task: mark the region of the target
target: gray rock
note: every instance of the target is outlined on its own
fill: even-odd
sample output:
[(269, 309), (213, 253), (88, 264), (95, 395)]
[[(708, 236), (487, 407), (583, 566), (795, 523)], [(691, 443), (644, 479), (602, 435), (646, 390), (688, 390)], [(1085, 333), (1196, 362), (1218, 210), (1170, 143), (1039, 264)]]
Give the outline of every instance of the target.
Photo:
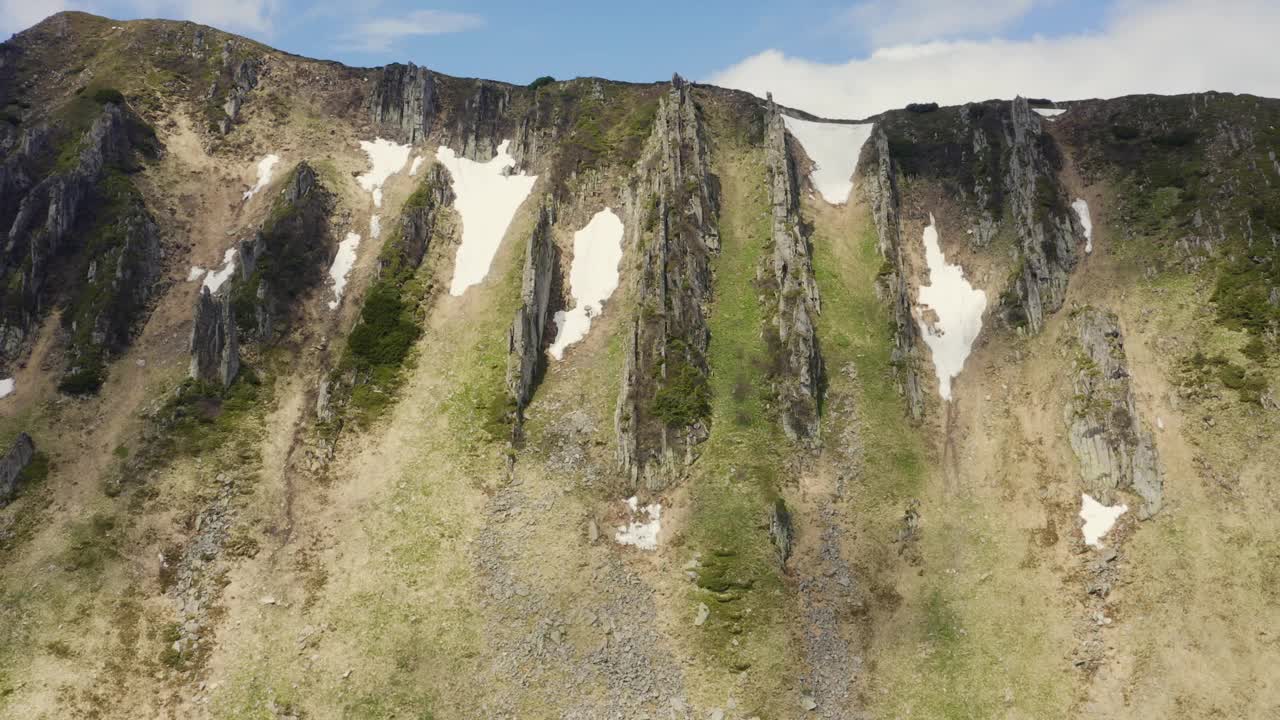
[(30, 463), (35, 453), (35, 447), (32, 438), (25, 432), (21, 432), (5, 455), (0, 461), (0, 505), (6, 504), (16, 496), (21, 473)]
[(819, 432), (819, 397), (823, 365), (813, 320), (820, 311), (820, 298), (813, 271), (811, 244), (800, 212), (794, 154), (796, 144), (789, 141), (782, 116), (770, 97), (765, 146), (772, 214), (773, 276), (777, 308), (771, 331), (776, 332), (784, 367), (775, 387), (784, 431), (790, 440), (816, 445)]
[(718, 189), (711, 176), (706, 132), (690, 89), (677, 74), (667, 93), (660, 98), (652, 131), (625, 191), (628, 246), (642, 248), (634, 295), (638, 309), (629, 331), (622, 383), (615, 414), (620, 465), (633, 486), (643, 484), (651, 490), (660, 490), (679, 478), (696, 457), (696, 446), (710, 435), (706, 420), (699, 418), (682, 427), (671, 427), (653, 412), (654, 399), (674, 371), (692, 373), (700, 383), (709, 371), (706, 356), (709, 339), (704, 307), (711, 298), (711, 256), (719, 250), (718, 218), (719, 208)]
[(530, 399), (544, 364), (545, 350), (549, 338), (546, 332), (553, 286), (559, 273), (558, 250), (551, 235), (552, 213), (545, 205), (540, 213), (539, 219), (527, 242), (526, 259), (523, 277), (521, 302), (508, 335), (508, 361), (506, 379), (507, 391), (515, 405), (517, 426), (522, 421), (523, 411)]
[(778, 498), (771, 509), (769, 532), (771, 540), (778, 554), (780, 563), (784, 565), (791, 554), (794, 536), (794, 529), (790, 513), (787, 508), (785, 502), (782, 498)]
[(704, 603), (699, 603), (698, 609), (695, 617), (694, 624), (696, 627), (700, 627), (705, 624), (706, 621), (709, 617), (710, 611), (708, 606)]
[(412, 63), (405, 65), (394, 63), (381, 68), (369, 97), (368, 106), (371, 122), (410, 144), (415, 144), (425, 139), (432, 126), (438, 107), (434, 75), (426, 68), (417, 66)]
[(1075, 314), (1081, 352), (1075, 363), (1073, 382), (1074, 396), (1063, 411), (1071, 445), (1079, 463), (1081, 478), (1088, 492), (1109, 505), (1115, 502), (1113, 490), (1131, 490), (1143, 500), (1137, 511), (1139, 518), (1146, 519), (1158, 512), (1162, 504), (1163, 483), (1153, 434), (1139, 416), (1127, 369), (1123, 337), (1116, 314), (1086, 307)]
[(191, 378), (228, 387), (238, 373), (240, 361), (238, 347), (237, 329), (229, 298), (224, 294), (213, 295), (206, 287), (202, 287), (196, 306), (189, 347), (191, 358), (189, 373)]

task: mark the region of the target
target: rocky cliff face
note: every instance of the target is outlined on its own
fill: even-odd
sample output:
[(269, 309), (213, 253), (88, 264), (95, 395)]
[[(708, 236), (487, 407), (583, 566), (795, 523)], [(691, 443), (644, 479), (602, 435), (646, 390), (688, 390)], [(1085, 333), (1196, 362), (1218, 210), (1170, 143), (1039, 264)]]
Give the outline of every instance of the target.
[(224, 294), (212, 294), (207, 287), (202, 287), (196, 304), (189, 346), (191, 357), (189, 372), (191, 378), (226, 388), (233, 382), (238, 372), (240, 363), (237, 329), (229, 298)]
[(431, 130), (438, 108), (434, 75), (426, 68), (417, 66), (412, 63), (405, 65), (394, 63), (380, 69), (368, 101), (368, 108), (371, 120), (382, 131), (400, 140), (413, 144), (422, 141)]
[(708, 436), (707, 348), (709, 337), (704, 308), (711, 296), (710, 256), (719, 250), (717, 181), (710, 172), (709, 151), (699, 110), (690, 87), (676, 75), (669, 91), (659, 102), (653, 130), (626, 192), (627, 223), (631, 243), (640, 248), (641, 266), (636, 279), (635, 297), (639, 308), (632, 323), (615, 420), (621, 465), (632, 483), (658, 489), (670, 483), (695, 456), (695, 446)]
[(878, 247), (885, 260), (888, 273), (881, 276), (894, 316), (894, 349), (892, 357), (911, 418), (919, 420), (923, 414), (923, 388), (919, 376), (921, 345), (920, 331), (912, 316), (912, 302), (905, 264), (901, 249), (901, 222), (897, 167), (891, 155), (888, 136), (882, 127), (876, 127), (864, 152), (870, 154), (863, 165), (867, 192), (872, 204), (872, 213), (878, 236)]
[(544, 206), (534, 230), (528, 239), (522, 285), (521, 306), (517, 311), (509, 335), (508, 351), (509, 355), (506, 380), (508, 392), (516, 407), (517, 426), (531, 397), (539, 375), (545, 363), (546, 333), (553, 287), (559, 272), (558, 250), (551, 236), (552, 212)]
[(447, 170), (441, 165), (433, 163), (425, 172), (425, 177), (415, 192), (406, 203), (401, 213), (399, 237), (389, 241), (390, 252), (384, 252), (379, 259), (379, 274), (395, 272), (397, 268), (419, 268), (428, 250), (442, 210), (452, 205), (454, 197)]
[(0, 459), (0, 506), (6, 504), (16, 496), (20, 477), (35, 455), (35, 448), (33, 440), (26, 432), (21, 432), (17, 437), (4, 457)]
[[(0, 262), (6, 289), (0, 319), (3, 361), (11, 361), (22, 352), (26, 338), (56, 296), (65, 297), (73, 309), (65, 318), (72, 333), (71, 391), (96, 390), (105, 354), (121, 350), (149, 295), (160, 270), (160, 252), (156, 227), (130, 177), (137, 151), (154, 152), (156, 145), (152, 131), (114, 102), (105, 102), (87, 131), (52, 157), (52, 133), (43, 127), (27, 134), (17, 154), (5, 160), (2, 188), (6, 216), (12, 218)], [(76, 268), (79, 282), (66, 288), (50, 285), (55, 274), (68, 267)], [(42, 168), (50, 168), (41, 180), (32, 182)]]
[(770, 345), (776, 340), (780, 364), (776, 381), (782, 426), (789, 439), (816, 445), (819, 431), (819, 406), (823, 368), (814, 323), (821, 306), (817, 285), (814, 278), (811, 248), (807, 227), (800, 216), (795, 163), (782, 116), (771, 102), (765, 141), (772, 217), (772, 247), (773, 292), (776, 296), (777, 312), (765, 333)]
[(1075, 318), (1080, 349), (1073, 378), (1074, 396), (1064, 412), (1071, 444), (1079, 462), (1081, 478), (1087, 490), (1107, 504), (1115, 504), (1114, 491), (1120, 488), (1137, 494), (1143, 500), (1137, 511), (1141, 519), (1149, 518), (1161, 509), (1163, 486), (1153, 434), (1138, 414), (1126, 364), (1124, 339), (1115, 314), (1090, 308), (1078, 311)]
[(329, 219), (334, 200), (309, 163), (302, 161), (290, 172), (273, 204), (268, 219), (252, 238), (241, 241), (238, 247), (238, 275), (231, 283), (230, 295), (239, 328), (254, 335), (259, 340), (270, 341), (283, 330), (283, 323), (302, 294), (315, 286), (323, 279), (324, 269), (333, 242)]
[(218, 120), (218, 129), (224, 135), (230, 132), (239, 118), (240, 111), (250, 92), (258, 86), (258, 75), (263, 61), (257, 58), (246, 58), (237, 60), (234, 41), (227, 40), (222, 51), (223, 68), (221, 77), (210, 86), (210, 99), (215, 98), (225, 86), (225, 96), (221, 105), (224, 116)]
[[(1032, 111), (1024, 98), (1018, 98), (1009, 105), (1008, 114), (1003, 123), (1003, 147), (998, 150), (1007, 161), (1003, 177), (1004, 189), (1008, 196), (1022, 255), (1022, 264), (1013, 289), (1018, 305), (1008, 310), (1015, 322), (1024, 320), (1030, 331), (1037, 332), (1042, 328), (1045, 315), (1059, 310), (1065, 300), (1067, 281), (1078, 260), (1077, 247), (1083, 239), (1082, 227), (1068, 206), (1070, 202), (1058, 178), (1061, 161), (1059, 152), (1051, 137), (1042, 130), (1042, 118)], [(993, 147), (987, 147), (982, 154), (997, 152)]]

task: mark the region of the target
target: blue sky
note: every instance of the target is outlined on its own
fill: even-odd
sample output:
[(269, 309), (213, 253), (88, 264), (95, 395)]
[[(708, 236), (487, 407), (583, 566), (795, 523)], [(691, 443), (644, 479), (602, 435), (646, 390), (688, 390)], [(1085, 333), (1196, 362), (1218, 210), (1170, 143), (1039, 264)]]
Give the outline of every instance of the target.
[(905, 18), (913, 26), (921, 26), (920, 15), (938, 15), (937, 6), (965, 3), (742, 0), (696, 0), (617, 3), (594, 0), (449, 2), (427, 4), (397, 0), (368, 3), (337, 2), (333, 0), (233, 0), (226, 2), (167, 0), (86, 0), (77, 3), (42, 0), (4, 0), (22, 6), (0, 31), (12, 32), (16, 23), (68, 6), (124, 19), (143, 17), (189, 17), (232, 30), (289, 52), (361, 66), (408, 60), (452, 74), (525, 82), (545, 73), (561, 78), (589, 75), (636, 81), (666, 79), (674, 70), (691, 77), (704, 77), (732, 63), (769, 48), (828, 63), (867, 53), (881, 42), (999, 35), (1018, 38), (1096, 24), (1105, 4), (1099, 0), (1044, 2), (1029, 0), (991, 0), (963, 9), (968, 22), (951, 23), (952, 28), (925, 25), (925, 37), (880, 32)]
[(1280, 32), (1280, 3), (1273, 0), (769, 0), (698, 0), (608, 3), (597, 0), (446, 2), (307, 0), (0, 0), (0, 37), (15, 32), (60, 9), (80, 9), (121, 19), (156, 17), (189, 19), (246, 35), (288, 52), (365, 67), (408, 60), (444, 73), (526, 83), (542, 74), (565, 78), (587, 75), (634, 81), (663, 80), (672, 73), (763, 94), (771, 89), (780, 101), (827, 116), (861, 117), (913, 101), (963, 102), (1018, 94), (1065, 99), (1147, 92), (1170, 93), (1215, 89), (1280, 96), (1280, 55), (1271, 51)]

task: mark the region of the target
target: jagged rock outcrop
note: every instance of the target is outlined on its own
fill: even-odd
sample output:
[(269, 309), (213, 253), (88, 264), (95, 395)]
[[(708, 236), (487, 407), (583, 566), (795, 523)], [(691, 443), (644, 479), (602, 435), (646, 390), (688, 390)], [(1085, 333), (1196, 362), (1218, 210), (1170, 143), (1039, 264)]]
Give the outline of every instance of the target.
[(461, 147), (461, 155), (477, 162), (486, 162), (494, 157), (505, 132), (509, 132), (507, 111), (511, 103), (510, 87), (489, 81), (477, 80), (474, 84), (474, 89), (466, 99), (456, 116), (455, 136)]
[(1123, 489), (1137, 494), (1143, 500), (1137, 511), (1140, 518), (1146, 519), (1158, 512), (1162, 505), (1163, 482), (1153, 435), (1138, 414), (1127, 368), (1123, 336), (1115, 314), (1090, 307), (1074, 313), (1081, 353), (1076, 361), (1073, 381), (1074, 397), (1064, 410), (1071, 445), (1079, 462), (1082, 480), (1088, 492), (1107, 504), (1115, 504), (1114, 490)]
[[(228, 74), (228, 86), (222, 106), (225, 117), (219, 121), (219, 130), (224, 135), (229, 133), (239, 117), (240, 111), (248, 95), (258, 84), (258, 76), (262, 61), (257, 58), (248, 58), (235, 63), (232, 41), (228, 40), (224, 46), (223, 53), (224, 72)], [(210, 88), (215, 93), (218, 87), (216, 84)]]
[(797, 176), (794, 159), (783, 119), (769, 96), (770, 106), (765, 148), (768, 171), (772, 217), (773, 277), (778, 312), (765, 332), (771, 346), (776, 338), (777, 348), (769, 348), (780, 355), (779, 374), (775, 382), (783, 429), (789, 439), (815, 445), (819, 432), (819, 407), (823, 367), (814, 322), (820, 310), (820, 298), (813, 271), (811, 247), (807, 227), (800, 216)]
[(642, 482), (653, 491), (667, 486), (695, 457), (695, 446), (708, 436), (709, 397), (707, 351), (709, 336), (704, 306), (712, 297), (710, 256), (719, 250), (718, 215), (718, 181), (710, 172), (708, 143), (692, 90), (679, 76), (674, 76), (670, 90), (660, 99), (652, 131), (626, 191), (627, 230), (631, 246), (640, 248), (640, 264), (634, 295), (638, 308), (632, 324), (615, 418), (620, 463), (633, 485)]
[(419, 267), (428, 250), (442, 211), (453, 203), (455, 199), (448, 171), (441, 165), (434, 163), (425, 172), (425, 176), (415, 191), (406, 202), (402, 210), (399, 238), (391, 241), (394, 246), (391, 252), (384, 252), (379, 261), (379, 276), (393, 271), (392, 264), (397, 268), (412, 269)]
[(551, 236), (552, 212), (544, 205), (536, 225), (528, 240), (523, 278), (521, 305), (517, 311), (509, 335), (508, 362), (506, 380), (508, 393), (516, 406), (516, 420), (518, 424), (531, 397), (539, 375), (545, 364), (546, 328), (549, 319), (550, 301), (558, 271), (558, 250)]
[(919, 375), (921, 344), (920, 330), (911, 313), (912, 302), (905, 264), (901, 251), (901, 222), (897, 167), (890, 153), (888, 137), (883, 127), (876, 126), (868, 144), (871, 155), (865, 166), (866, 187), (872, 206), (872, 213), (878, 236), (878, 246), (889, 272), (881, 277), (893, 308), (895, 333), (895, 345), (892, 357), (911, 418), (919, 420), (922, 416), (924, 404), (923, 388)]
[(406, 65), (394, 63), (382, 68), (370, 94), (368, 104), (371, 121), (385, 132), (414, 145), (423, 140), (430, 131), (438, 108), (434, 75), (426, 68), (410, 63)]
[(780, 563), (785, 565), (791, 554), (794, 540), (794, 528), (791, 515), (783, 498), (778, 498), (774, 503), (770, 511), (769, 536), (778, 554)]
[(203, 286), (197, 300), (189, 347), (191, 358), (189, 373), (191, 378), (225, 387), (230, 386), (238, 372), (240, 363), (237, 328), (229, 298), (224, 293), (214, 294)]
[[(83, 375), (73, 386), (76, 391), (96, 389), (99, 369), (86, 370), (84, 366), (101, 364), (101, 355), (122, 348), (159, 274), (159, 245), (156, 228), (128, 174), (134, 170), (134, 151), (155, 152), (155, 138), (151, 130), (112, 101), (107, 103), (82, 137), (62, 140), (76, 143), (75, 164), (63, 169), (58, 165), (38, 182), (33, 182), (36, 169), (45, 166), (54, 140), (43, 128), (28, 134), (18, 155), (5, 160), (3, 176), (4, 216), (11, 219), (0, 259), (0, 274), (5, 290), (0, 309), (0, 360), (9, 361), (21, 353), (27, 339), (55, 295), (64, 296), (73, 310), (64, 316), (74, 335), (71, 356), (74, 374)], [(56, 286), (50, 283), (62, 268), (76, 264), (80, 283)]]
[(1078, 261), (1077, 245), (1083, 237), (1083, 230), (1069, 207), (1069, 201), (1057, 175), (1061, 162), (1058, 150), (1051, 137), (1043, 131), (1041, 117), (1032, 110), (1024, 98), (1019, 97), (1011, 103), (1004, 125), (1004, 146), (1001, 157), (1007, 158), (1003, 179), (1005, 192), (1011, 208), (1021, 251), (1022, 264), (1012, 290), (1017, 307), (1011, 314), (1014, 320), (1023, 320), (1030, 331), (1037, 334), (1043, 326), (1044, 316), (1060, 309), (1065, 299), (1068, 278)]
[(237, 252), (239, 273), (230, 285), (230, 296), (239, 327), (262, 341), (271, 341), (283, 327), (283, 322), (302, 294), (322, 281), (325, 265), (332, 242), (329, 220), (333, 199), (310, 164), (303, 160), (290, 172), (274, 202), (268, 219), (252, 237), (239, 243)]
[(21, 432), (17, 437), (8, 451), (0, 461), (0, 507), (11, 501), (17, 494), (20, 477), (35, 455), (35, 447), (32, 438), (25, 432)]

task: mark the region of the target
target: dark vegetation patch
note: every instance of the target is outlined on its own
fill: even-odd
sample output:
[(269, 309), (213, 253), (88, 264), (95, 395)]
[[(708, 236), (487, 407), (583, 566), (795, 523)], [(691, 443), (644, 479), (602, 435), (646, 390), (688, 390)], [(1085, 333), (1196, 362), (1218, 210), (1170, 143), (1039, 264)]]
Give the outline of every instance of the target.
[(1193, 389), (1207, 387), (1216, 381), (1226, 388), (1235, 392), (1241, 402), (1256, 404), (1261, 404), (1263, 395), (1268, 389), (1266, 377), (1260, 363), (1255, 359), (1254, 366), (1247, 368), (1231, 361), (1221, 354), (1209, 356), (1200, 350), (1180, 362), (1181, 381), (1183, 385)]

